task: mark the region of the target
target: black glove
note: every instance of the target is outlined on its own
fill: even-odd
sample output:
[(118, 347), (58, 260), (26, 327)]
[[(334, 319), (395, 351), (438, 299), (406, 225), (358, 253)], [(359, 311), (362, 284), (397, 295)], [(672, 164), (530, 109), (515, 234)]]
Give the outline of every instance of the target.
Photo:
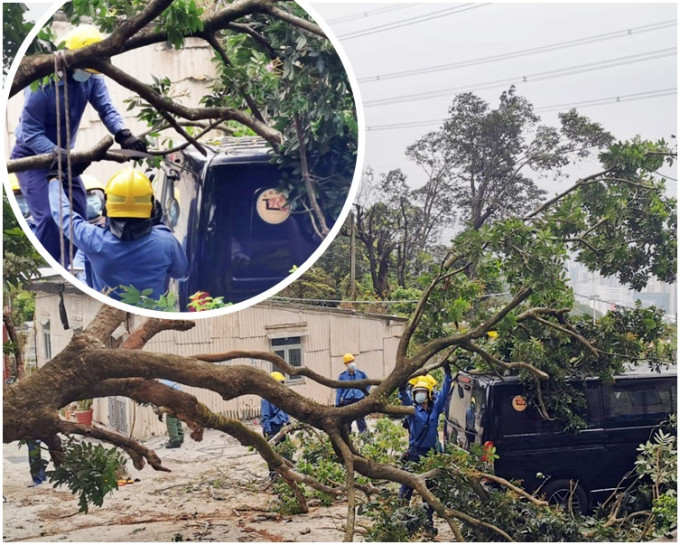
[(451, 371), (450, 363), (447, 361), (445, 361), (443, 365), (444, 371), (447, 376), (451, 376), (452, 372)]
[(126, 129), (121, 129), (115, 136), (115, 141), (120, 145), (122, 149), (136, 150), (142, 152), (147, 152), (147, 147), (143, 140), (132, 134), (130, 130)]
[[(68, 169), (67, 150), (60, 148), (55, 148), (53, 152), (53, 157), (52, 162), (48, 168), (47, 174), (48, 181), (54, 179), (59, 179), (59, 165), (61, 162), (61, 168), (62, 180), (68, 179)], [(78, 177), (90, 166), (91, 162), (87, 161), (85, 162), (71, 163), (71, 174), (73, 178)]]

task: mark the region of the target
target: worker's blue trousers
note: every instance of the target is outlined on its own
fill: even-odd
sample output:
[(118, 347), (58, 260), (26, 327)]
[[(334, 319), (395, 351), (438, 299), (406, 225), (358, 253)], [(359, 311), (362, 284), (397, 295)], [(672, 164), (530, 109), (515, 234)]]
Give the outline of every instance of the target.
[[(35, 235), (48, 252), (59, 262), (68, 267), (69, 263), (69, 242), (66, 237), (69, 233), (64, 233), (64, 245), (65, 255), (62, 263), (60, 248), (60, 235), (58, 226), (52, 218), (49, 204), (47, 170), (32, 170), (17, 173), (21, 192), (25, 198), (35, 226)], [(87, 218), (87, 202), (86, 191), (79, 176), (73, 179), (73, 210), (83, 217)], [(20, 144), (17, 144), (12, 151), (10, 159), (15, 159), (33, 156), (33, 152)], [(69, 196), (68, 182), (63, 183), (65, 194)], [(74, 245), (73, 254), (78, 250)]]

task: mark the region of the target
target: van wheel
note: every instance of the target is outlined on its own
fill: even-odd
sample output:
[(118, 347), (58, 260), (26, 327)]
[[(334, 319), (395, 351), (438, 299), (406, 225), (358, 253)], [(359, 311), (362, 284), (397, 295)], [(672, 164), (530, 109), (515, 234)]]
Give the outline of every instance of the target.
[(567, 509), (569, 508), (569, 502), (571, 499), (571, 507), (574, 512), (579, 512), (584, 515), (588, 512), (588, 497), (586, 492), (583, 487), (568, 479), (559, 479), (548, 483), (543, 491), (543, 493), (549, 503), (555, 504)]

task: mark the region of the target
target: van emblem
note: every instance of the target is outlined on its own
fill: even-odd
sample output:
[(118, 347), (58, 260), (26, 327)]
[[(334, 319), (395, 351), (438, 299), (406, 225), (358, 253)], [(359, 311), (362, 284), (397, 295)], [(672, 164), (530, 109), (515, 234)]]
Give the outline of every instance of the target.
[(527, 406), (527, 402), (525, 398), (520, 395), (518, 395), (512, 398), (512, 405), (514, 409), (515, 410), (519, 412), (526, 410)]
[(272, 187), (263, 191), (257, 199), (256, 208), (258, 214), (263, 221), (270, 224), (279, 224), (287, 220), (290, 215), (290, 206), (285, 195)]

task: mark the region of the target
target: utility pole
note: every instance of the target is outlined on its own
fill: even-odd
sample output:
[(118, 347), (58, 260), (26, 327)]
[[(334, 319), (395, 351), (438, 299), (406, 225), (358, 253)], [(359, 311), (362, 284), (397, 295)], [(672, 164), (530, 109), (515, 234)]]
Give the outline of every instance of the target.
[(352, 301), (356, 300), (356, 267), (355, 244), (355, 229), (354, 214), (352, 209), (349, 216), (350, 218), (350, 270), (350, 283), (351, 289), (350, 297)]

